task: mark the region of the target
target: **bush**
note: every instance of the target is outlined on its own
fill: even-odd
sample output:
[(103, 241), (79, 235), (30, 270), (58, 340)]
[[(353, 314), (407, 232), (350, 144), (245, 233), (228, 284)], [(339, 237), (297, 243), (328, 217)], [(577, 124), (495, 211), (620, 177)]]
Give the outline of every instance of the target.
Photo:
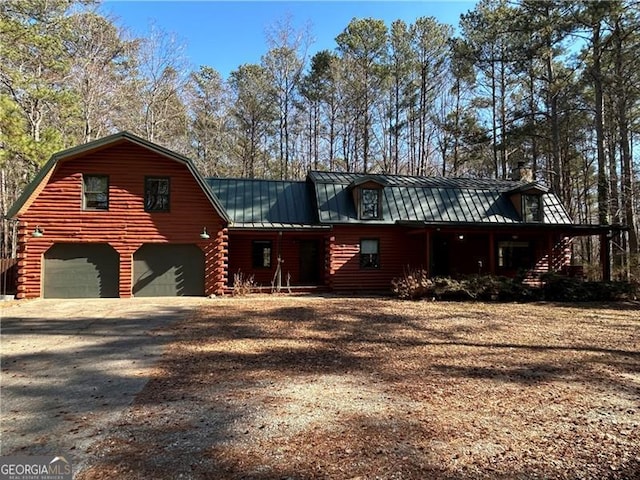
[(397, 277), (392, 280), (392, 292), (401, 299), (416, 299), (425, 298), (433, 295), (434, 283), (429, 277), (427, 271), (423, 269), (407, 268), (404, 272), (402, 277)]
[(542, 300), (564, 302), (622, 301), (635, 300), (640, 296), (640, 287), (638, 283), (622, 282), (588, 282), (556, 274), (547, 274), (540, 277), (544, 284), (541, 288), (530, 287), (522, 283), (521, 279), (517, 279), (486, 275), (474, 275), (459, 279), (444, 277), (429, 278), (427, 270), (408, 268), (403, 275), (392, 280), (392, 292), (400, 298), (416, 300), (426, 298), (434, 300), (465, 301), (471, 300), (494, 301), (518, 301), (522, 302)]
[(456, 301), (463, 300), (497, 300), (506, 301), (527, 300), (536, 299), (535, 291), (515, 280), (510, 278), (486, 275), (474, 275), (459, 280), (448, 277), (439, 277), (429, 278), (427, 270), (408, 268), (401, 277), (392, 279), (392, 292), (400, 298), (415, 300), (425, 298)]
[(254, 289), (256, 287), (253, 275), (246, 276), (240, 271), (234, 274), (233, 289), (232, 296), (244, 296), (250, 294)]
[(637, 283), (619, 281), (611, 282), (582, 281), (577, 279), (560, 276), (556, 274), (547, 274), (540, 277), (544, 284), (542, 288), (544, 300), (553, 301), (582, 302), (605, 301), (616, 301), (637, 300), (640, 290)]

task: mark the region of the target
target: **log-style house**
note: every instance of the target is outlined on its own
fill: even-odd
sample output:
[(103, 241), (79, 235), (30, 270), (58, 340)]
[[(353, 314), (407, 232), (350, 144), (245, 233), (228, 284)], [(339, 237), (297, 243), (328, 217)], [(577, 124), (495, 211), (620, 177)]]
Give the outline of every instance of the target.
[(305, 181), (282, 181), (255, 179), (203, 178), (187, 158), (124, 131), (53, 155), (8, 214), (19, 221), (18, 298), (45, 297), (114, 297), (223, 294), (232, 290), (235, 277), (253, 278), (257, 286), (348, 291), (389, 291), (391, 280), (408, 267), (423, 267), (434, 276), (456, 276), (468, 274), (523, 275), (524, 281), (536, 282), (541, 272), (566, 270), (571, 264), (571, 238), (582, 235), (601, 235), (606, 260), (608, 226), (574, 225), (556, 195), (540, 184), (523, 179), (520, 165), (513, 180), (420, 177), (311, 171)]

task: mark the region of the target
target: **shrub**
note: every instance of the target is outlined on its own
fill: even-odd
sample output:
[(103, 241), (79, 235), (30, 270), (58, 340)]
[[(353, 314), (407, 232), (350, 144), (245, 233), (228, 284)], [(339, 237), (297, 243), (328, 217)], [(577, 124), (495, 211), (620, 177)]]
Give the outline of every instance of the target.
[(459, 280), (448, 277), (439, 277), (429, 278), (427, 271), (423, 269), (407, 268), (402, 276), (392, 279), (392, 292), (400, 298), (414, 300), (424, 298), (455, 301), (462, 300), (494, 300), (509, 301), (537, 299), (535, 291), (516, 280), (510, 278), (487, 275), (473, 275)]
[(238, 272), (234, 274), (233, 289), (232, 296), (244, 296), (250, 294), (254, 290), (255, 286), (254, 275), (246, 276), (239, 270)]
[(582, 281), (577, 279), (560, 276), (554, 273), (543, 275), (541, 278), (545, 284), (542, 288), (544, 300), (555, 301), (588, 302), (599, 301), (618, 301), (633, 300), (637, 299), (640, 291), (637, 283), (619, 281), (611, 282)]
[(428, 273), (425, 269), (411, 268), (406, 268), (402, 277), (397, 277), (392, 280), (392, 292), (401, 299), (418, 299), (433, 296), (434, 292), (434, 283), (429, 277)]
[(522, 279), (485, 275), (473, 275), (459, 279), (447, 277), (438, 277), (430, 278), (427, 271), (423, 269), (407, 268), (402, 276), (392, 279), (392, 292), (401, 299), (410, 299), (415, 300), (424, 298), (455, 301), (481, 300), (486, 301), (535, 301), (542, 300), (564, 302), (592, 302), (636, 300), (640, 295), (640, 284), (633, 282), (605, 282), (585, 281), (552, 273), (543, 275), (541, 279), (544, 284), (539, 289), (522, 284)]

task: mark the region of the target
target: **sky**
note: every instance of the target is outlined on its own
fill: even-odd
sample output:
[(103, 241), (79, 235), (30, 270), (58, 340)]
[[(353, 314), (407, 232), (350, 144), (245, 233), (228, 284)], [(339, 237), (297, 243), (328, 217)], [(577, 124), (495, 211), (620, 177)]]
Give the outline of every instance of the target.
[(342, 1), (336, 0), (314, 1), (212, 1), (150, 1), (106, 0), (100, 8), (102, 12), (116, 19), (116, 23), (130, 31), (135, 36), (146, 36), (152, 23), (163, 31), (173, 33), (185, 47), (187, 59), (193, 69), (206, 65), (214, 68), (225, 78), (242, 64), (260, 62), (260, 57), (267, 52), (266, 32), (288, 18), (295, 29), (302, 30), (308, 25), (314, 42), (309, 47), (309, 56), (320, 50), (335, 50), (335, 37), (345, 29), (351, 19), (370, 17), (384, 20), (388, 27), (393, 20), (401, 19), (409, 24), (422, 16), (433, 16), (440, 22), (456, 27), (461, 14), (473, 9), (476, 2), (464, 0), (380, 1)]

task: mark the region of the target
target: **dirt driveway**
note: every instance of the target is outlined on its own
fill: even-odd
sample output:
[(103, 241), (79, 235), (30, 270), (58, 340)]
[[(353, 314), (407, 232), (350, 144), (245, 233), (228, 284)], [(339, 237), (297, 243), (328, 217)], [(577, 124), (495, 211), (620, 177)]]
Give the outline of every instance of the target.
[(75, 469), (82, 461), (88, 445), (99, 439), (109, 423), (120, 415), (153, 374), (153, 366), (172, 337), (167, 329), (159, 330), (183, 318), (208, 300), (199, 298), (157, 299), (43, 300), (30, 301), (1, 308), (1, 454), (46, 455), (65, 455), (73, 460)]

